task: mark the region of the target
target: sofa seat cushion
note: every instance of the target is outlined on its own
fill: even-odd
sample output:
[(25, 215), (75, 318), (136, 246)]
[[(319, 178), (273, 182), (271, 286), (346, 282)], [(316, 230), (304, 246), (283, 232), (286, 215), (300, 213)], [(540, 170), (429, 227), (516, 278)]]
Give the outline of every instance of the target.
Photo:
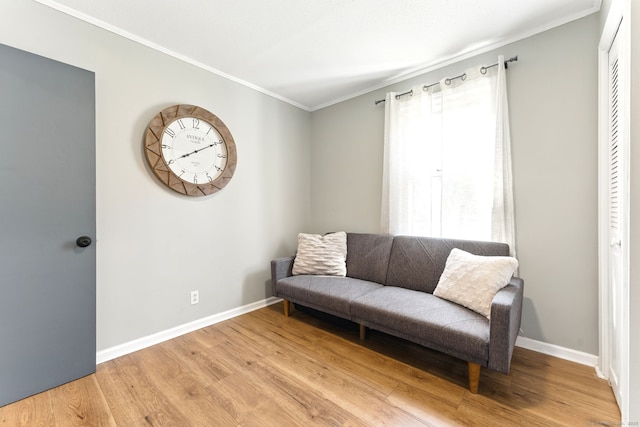
[(375, 290), (383, 287), (383, 285), (363, 280), (346, 277), (310, 275), (300, 275), (280, 279), (276, 284), (276, 295), (302, 304), (308, 303), (311, 308), (322, 307), (324, 311), (350, 319), (350, 306), (353, 300)]
[(416, 342), (467, 360), (484, 360), (485, 367), (488, 357), (489, 335), (489, 321), (486, 317), (466, 308), (424, 292), (389, 286), (384, 287), (367, 293), (353, 302), (351, 308), (353, 320), (361, 322), (366, 326), (404, 338), (409, 337)]

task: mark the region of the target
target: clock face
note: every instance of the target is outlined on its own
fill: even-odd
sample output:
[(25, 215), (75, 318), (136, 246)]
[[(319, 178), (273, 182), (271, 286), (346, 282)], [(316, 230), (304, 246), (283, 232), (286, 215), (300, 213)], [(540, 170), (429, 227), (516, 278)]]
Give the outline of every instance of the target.
[(226, 145), (222, 137), (214, 127), (207, 122), (195, 117), (183, 117), (175, 120), (167, 125), (162, 136), (162, 155), (171, 171), (181, 179), (193, 184), (211, 183), (220, 176), (226, 167), (227, 153)]
[(191, 196), (203, 196), (217, 192), (227, 184), (233, 175), (237, 163), (236, 146), (229, 130), (219, 118), (205, 109), (191, 105), (177, 105), (165, 109), (159, 113), (150, 121), (145, 134), (145, 155), (152, 170), (164, 185), (180, 193)]

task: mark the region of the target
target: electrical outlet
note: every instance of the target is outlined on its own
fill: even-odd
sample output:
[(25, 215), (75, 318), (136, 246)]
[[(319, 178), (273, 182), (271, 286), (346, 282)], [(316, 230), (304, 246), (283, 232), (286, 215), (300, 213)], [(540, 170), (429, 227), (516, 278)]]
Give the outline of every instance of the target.
[(198, 304), (199, 302), (199, 291), (197, 290), (193, 290), (195, 291), (191, 291), (190, 296), (191, 305)]

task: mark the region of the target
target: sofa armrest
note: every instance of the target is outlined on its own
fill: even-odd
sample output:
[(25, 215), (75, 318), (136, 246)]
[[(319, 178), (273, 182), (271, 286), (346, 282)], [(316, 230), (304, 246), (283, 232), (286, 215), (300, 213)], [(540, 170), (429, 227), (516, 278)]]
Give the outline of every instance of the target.
[(271, 261), (271, 272), (272, 292), (274, 296), (277, 296), (276, 291), (276, 285), (277, 281), (283, 278), (287, 277), (292, 276), (292, 270), (294, 262), (295, 257), (291, 256), (283, 258), (276, 259)]
[(523, 294), (524, 280), (513, 276), (508, 285), (499, 291), (493, 299), (491, 308), (490, 327), (489, 358), (488, 367), (502, 373), (506, 374), (509, 372), (511, 360), (517, 337), (520, 329), (522, 312)]

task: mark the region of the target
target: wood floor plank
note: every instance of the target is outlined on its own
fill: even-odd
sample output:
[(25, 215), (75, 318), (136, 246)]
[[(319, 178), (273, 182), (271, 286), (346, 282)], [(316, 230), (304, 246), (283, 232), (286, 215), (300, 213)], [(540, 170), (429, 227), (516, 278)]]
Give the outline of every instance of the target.
[(103, 369), (99, 369), (97, 373), (98, 381), (116, 422), (119, 426), (138, 425), (190, 425), (189, 418), (184, 416), (177, 408), (182, 402), (171, 402), (155, 385), (147, 376), (144, 364), (140, 362), (149, 351), (150, 347), (140, 352), (133, 353), (105, 363), (99, 367), (106, 365)]
[(299, 382), (329, 401), (340, 402), (340, 407), (359, 420), (369, 425), (383, 425), (387, 423), (404, 426), (413, 425), (425, 425), (403, 410), (387, 403), (385, 395), (357, 378), (350, 375), (345, 371), (335, 366), (326, 364), (319, 359), (298, 353), (276, 353), (268, 358), (265, 363)]
[(525, 410), (512, 407), (502, 402), (491, 399), (479, 394), (473, 394), (469, 393), (463, 400), (458, 408), (455, 417), (458, 421), (468, 425), (483, 427), (510, 426), (545, 427), (554, 427), (580, 425), (581, 424), (565, 424), (552, 419), (542, 418), (529, 413)]
[(219, 355), (215, 349), (218, 344), (214, 346), (193, 338), (191, 334), (187, 334), (176, 338), (167, 342), (160, 344), (167, 351), (171, 353), (175, 359), (179, 359), (189, 369), (190, 369), (195, 377), (201, 379), (206, 379), (206, 382), (214, 382), (225, 378), (234, 373), (234, 370), (229, 362)]
[(140, 365), (144, 364), (146, 377), (168, 402), (174, 403), (175, 411), (180, 413), (182, 419), (187, 419), (191, 424), (204, 426), (215, 425), (232, 425), (235, 419), (211, 398), (208, 392), (195, 378), (192, 371), (182, 364), (180, 360), (172, 358), (163, 345), (157, 345), (146, 349), (145, 354), (138, 354)]
[(388, 397), (387, 401), (391, 404), (413, 415), (416, 419), (420, 419), (426, 424), (430, 426), (464, 426), (469, 425), (456, 419), (459, 403), (455, 404), (439, 398), (433, 398), (438, 395), (433, 391), (429, 393), (425, 393), (423, 388), (418, 388), (402, 382), (393, 393)]
[(352, 415), (342, 406), (342, 402), (329, 400), (326, 395), (318, 392), (316, 388), (309, 387), (308, 383), (298, 381), (297, 379), (288, 377), (285, 373), (276, 371), (271, 366), (261, 366), (263, 375), (269, 379), (265, 382), (272, 390), (278, 390), (281, 394), (281, 398), (278, 403), (286, 412), (292, 414), (299, 419), (302, 425), (323, 425), (330, 426), (341, 425), (352, 419)]
[(240, 335), (235, 335), (232, 329), (222, 326), (221, 328), (227, 336), (227, 340), (215, 348), (218, 350), (223, 349), (226, 356), (226, 360), (234, 371), (237, 372), (240, 370), (249, 369), (253, 366), (260, 360), (272, 353), (266, 349), (262, 349), (254, 343)]
[[(610, 399), (604, 401), (590, 395), (587, 390), (578, 391), (570, 387), (563, 387), (549, 382), (544, 387), (540, 387), (539, 382), (529, 379), (523, 379), (507, 389), (495, 389), (485, 395), (493, 400), (536, 416), (542, 419), (554, 420), (562, 424), (569, 425), (575, 424), (582, 425), (592, 424), (595, 420), (600, 420), (618, 409)], [(590, 408), (587, 413), (584, 408)]]
[[(370, 331), (369, 338), (363, 344), (367, 349), (383, 355), (393, 360), (401, 361), (406, 365), (407, 369), (411, 369), (421, 382), (423, 376), (429, 374), (466, 389), (468, 386), (468, 362), (448, 356), (444, 354), (392, 336), (376, 331)], [(486, 372), (483, 368), (482, 373)]]
[[(274, 403), (269, 389), (261, 386), (260, 382), (254, 380), (252, 374), (245, 375), (232, 375), (224, 379), (208, 385), (207, 389), (212, 399), (236, 420), (237, 425), (243, 425), (247, 419), (251, 419), (255, 418), (252, 414), (261, 412), (267, 409), (278, 407)], [(277, 417), (277, 421), (287, 419), (285, 415)]]
[(209, 348), (215, 347), (226, 340), (228, 338), (223, 334), (221, 333), (219, 329), (215, 328), (202, 328), (186, 335), (191, 340), (195, 341), (199, 343), (200, 347)]
[[(372, 351), (369, 343), (363, 343), (355, 336), (353, 342), (338, 342), (328, 334), (325, 341), (312, 350), (322, 354), (331, 353), (332, 357), (328, 359), (331, 363), (341, 365), (348, 365), (348, 370), (352, 372), (363, 381), (369, 381), (377, 388), (383, 390), (388, 395), (397, 388), (399, 381), (420, 388), (427, 394), (431, 394), (434, 398), (446, 400), (452, 405), (458, 405), (467, 387), (467, 382), (457, 384), (418, 368), (404, 360), (391, 357), (381, 351)], [(423, 359), (428, 359), (424, 353), (420, 359), (421, 363), (428, 363)], [(459, 362), (466, 367), (466, 362)], [(407, 342), (401, 342), (402, 346)]]
[[(350, 414), (342, 408), (338, 402), (334, 402), (317, 393), (314, 388), (289, 376), (286, 372), (282, 372), (259, 360), (251, 373), (251, 380), (262, 390), (269, 393), (272, 399), (272, 404), (281, 408), (283, 412), (290, 414), (297, 420), (296, 425), (307, 426), (311, 425), (326, 426), (342, 425), (350, 418)], [(238, 372), (242, 376), (246, 376), (247, 372)]]
[(465, 362), (388, 335), (371, 330), (365, 341), (359, 340), (358, 325), (298, 307), (286, 318), (282, 313), (282, 304), (275, 304), (99, 365), (96, 374), (4, 407), (0, 408), (0, 426), (162, 426), (166, 425), (191, 426), (370, 426), (374, 425), (405, 426), (540, 426), (620, 424), (620, 416), (610, 386), (596, 377), (592, 368), (516, 347), (509, 376), (482, 368), (479, 394), (473, 395), (467, 389), (467, 366)]
[(117, 426), (100, 388), (94, 375), (90, 375), (55, 388), (50, 391), (53, 409), (57, 425), (72, 426), (112, 427)]
[(46, 391), (14, 403), (0, 407), (0, 426), (15, 427), (47, 427), (56, 425), (50, 391)]
[(264, 394), (235, 374), (239, 370), (251, 369), (241, 365), (234, 368), (228, 361), (229, 355), (224, 349), (224, 341), (213, 347), (204, 346), (198, 341), (189, 340), (187, 335), (180, 340), (176, 339), (162, 344), (162, 346), (174, 359), (179, 361), (186, 370), (190, 371), (193, 377), (207, 393), (210, 399), (217, 407), (221, 408), (232, 418), (238, 422), (242, 419), (242, 414), (256, 409), (263, 400)]
[[(515, 352), (520, 363), (516, 364), (512, 370), (512, 377), (518, 382), (531, 382), (530, 387), (546, 388), (550, 383), (562, 389), (572, 390), (592, 397), (596, 399), (611, 402), (612, 390), (607, 381), (597, 377), (595, 371), (592, 367), (587, 366), (520, 348), (516, 348)], [(557, 375), (558, 371), (564, 372), (562, 376)]]

